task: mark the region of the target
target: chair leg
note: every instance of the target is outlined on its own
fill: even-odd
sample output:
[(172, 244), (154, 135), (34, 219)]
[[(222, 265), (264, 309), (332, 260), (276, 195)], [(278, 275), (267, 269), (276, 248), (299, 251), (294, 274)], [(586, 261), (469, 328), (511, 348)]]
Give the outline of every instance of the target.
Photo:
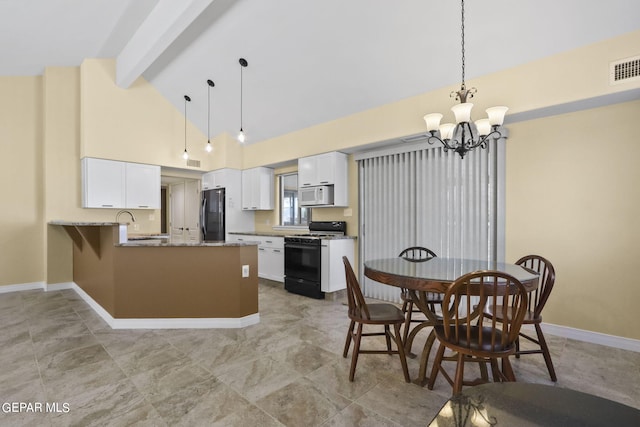
[(350, 325), (348, 330), (345, 344), (343, 353), (343, 357), (346, 358), (347, 356), (351, 341), (355, 324), (355, 320), (351, 320)]
[(408, 384), (410, 381), (410, 377), (408, 372), (408, 368), (406, 359), (406, 355), (404, 349), (404, 344), (400, 337), (401, 335), (400, 324), (395, 324), (394, 327), (395, 334), (394, 337), (398, 351), (402, 367), (405, 380)]
[(386, 340), (387, 352), (388, 355), (392, 355), (393, 353), (391, 346), (391, 335), (389, 325), (384, 325), (385, 339)]
[(510, 362), (508, 357), (503, 357), (502, 360), (502, 371), (504, 375), (507, 379), (508, 381), (515, 382), (516, 378)]
[(359, 354), (362, 335), (363, 324), (358, 322), (357, 332), (354, 341), (354, 348), (353, 352), (349, 378), (350, 382), (354, 381), (355, 372)]
[(483, 381), (487, 381), (488, 383), (488, 374), (487, 363), (485, 362), (480, 362), (479, 364), (479, 368), (481, 373), (481, 377)]
[[(403, 305), (403, 312), (405, 312), (405, 319), (403, 337), (403, 342), (406, 343), (408, 338), (412, 316), (413, 308), (413, 302), (411, 301), (406, 301), (406, 299)], [(410, 351), (410, 349), (407, 350)]]
[(454, 383), (453, 388), (453, 395), (457, 395), (457, 394), (461, 393), (464, 377), (464, 363), (465, 357), (462, 353), (458, 353), (457, 358), (457, 364)]
[(442, 344), (440, 344), (434, 361), (430, 378), (427, 386), (429, 390), (433, 390), (433, 387), (440, 368), (444, 353), (446, 347)]
[(515, 357), (519, 359), (520, 357), (520, 342), (519, 337), (520, 336), (516, 337), (515, 344), (516, 350)]
[(557, 380), (549, 349), (545, 339), (540, 325), (535, 323), (535, 327), (537, 334), (539, 343), (543, 353), (544, 359), (552, 381), (556, 382)]
[(500, 382), (502, 381), (502, 377), (501, 372), (496, 359), (492, 358), (491, 360), (490, 358), (490, 362), (492, 373), (492, 377), (494, 382)]
[[(420, 363), (419, 373), (418, 378), (419, 383), (424, 384), (428, 362), (431, 350), (436, 338), (435, 333), (432, 329), (423, 348)], [(434, 365), (435, 367), (435, 360)]]

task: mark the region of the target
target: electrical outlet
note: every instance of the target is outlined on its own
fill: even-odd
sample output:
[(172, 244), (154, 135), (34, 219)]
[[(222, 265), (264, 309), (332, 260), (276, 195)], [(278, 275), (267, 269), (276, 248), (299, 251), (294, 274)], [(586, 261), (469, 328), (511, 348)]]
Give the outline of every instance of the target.
[(250, 273), (249, 266), (250, 265), (242, 265), (242, 277), (245, 278), (249, 277), (249, 271)]
[(353, 214), (352, 209), (350, 208), (346, 208), (348, 209), (344, 209), (343, 214), (343, 216), (347, 217), (351, 217)]
[(138, 224), (133, 224), (133, 230), (135, 231), (139, 231), (140, 229), (140, 225)]
[(154, 221), (155, 219), (155, 214), (149, 214), (148, 218), (150, 221)]

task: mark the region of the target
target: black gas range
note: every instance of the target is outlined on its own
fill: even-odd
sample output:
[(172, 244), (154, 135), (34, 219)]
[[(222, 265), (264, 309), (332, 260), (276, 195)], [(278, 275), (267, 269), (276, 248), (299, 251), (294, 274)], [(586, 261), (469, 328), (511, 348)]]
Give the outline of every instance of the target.
[(346, 234), (346, 221), (314, 221), (309, 224), (309, 233), (285, 236), (284, 240), (285, 256), (285, 289), (290, 292), (318, 299), (324, 299), (324, 293), (321, 289), (322, 252), (321, 247), (322, 239)]

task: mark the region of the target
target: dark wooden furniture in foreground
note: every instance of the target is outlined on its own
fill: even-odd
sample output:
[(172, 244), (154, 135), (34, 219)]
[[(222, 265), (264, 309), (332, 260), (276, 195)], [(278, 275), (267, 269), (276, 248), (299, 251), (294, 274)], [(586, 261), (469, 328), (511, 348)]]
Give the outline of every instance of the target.
[[(342, 257), (345, 269), (348, 301), (348, 315), (351, 320), (346, 339), (343, 355), (346, 359), (352, 339), (354, 343), (349, 378), (350, 382), (354, 380), (356, 367), (359, 354), (398, 354), (400, 359), (406, 383), (410, 381), (403, 343), (401, 339), (400, 328), (405, 319), (401, 310), (393, 304), (383, 303), (367, 304), (363, 296), (358, 282), (347, 257)], [(364, 350), (360, 348), (362, 336), (386, 336), (386, 350)], [(363, 325), (375, 325), (384, 326), (384, 332), (363, 333)], [(391, 351), (391, 338), (395, 341), (398, 351)], [(394, 335), (390, 331), (390, 325), (394, 325)], [(353, 332), (357, 322), (357, 332)]]
[[(538, 285), (538, 274), (525, 269), (518, 265), (482, 260), (474, 260), (436, 257), (424, 262), (411, 262), (399, 257), (364, 261), (364, 275), (372, 280), (389, 285), (407, 289), (411, 293), (415, 304), (425, 315), (431, 321), (435, 323), (442, 321), (428, 307), (426, 292), (433, 292), (445, 293), (448, 287), (459, 277), (468, 273), (480, 270), (492, 270), (499, 271), (509, 274), (519, 280), (529, 292), (535, 290)], [(426, 370), (430, 351), (435, 339), (435, 334), (431, 332), (423, 348), (421, 355), (419, 375), (413, 382), (422, 386), (426, 385)], [(408, 340), (412, 340), (416, 333), (423, 328), (421, 323), (411, 331)]]
[(429, 425), (435, 427), (502, 426), (533, 427), (583, 427), (636, 426), (640, 425), (640, 411), (632, 407), (599, 397), (577, 391), (555, 386), (525, 383), (490, 383), (464, 389), (461, 394), (452, 397), (442, 408)]
[[(520, 350), (519, 339), (516, 342), (516, 358), (523, 354), (543, 354), (544, 359), (551, 379), (555, 382), (557, 378), (548, 346), (541, 328), (542, 317), (541, 313), (549, 297), (555, 282), (555, 270), (552, 264), (548, 260), (541, 256), (535, 255), (529, 255), (519, 259), (516, 264), (528, 269), (538, 272), (540, 276), (540, 283), (538, 288), (529, 295), (528, 309), (522, 324), (533, 324), (535, 328), (537, 339), (525, 334), (521, 331), (519, 336), (524, 338), (538, 345), (540, 349), (530, 350)], [(490, 310), (486, 310), (489, 317), (494, 316), (499, 321), (503, 320), (501, 313), (500, 307), (496, 307), (498, 312), (494, 313)]]
[[(407, 341), (409, 334), (411, 323), (418, 323), (429, 322), (429, 320), (419, 319), (413, 319), (413, 313), (418, 313), (422, 314), (421, 310), (414, 308), (414, 303), (410, 293), (407, 289), (401, 287), (401, 298), (403, 302), (402, 310), (405, 315), (405, 324), (403, 334), (403, 342), (405, 343), (407, 353), (411, 352), (411, 343)], [(409, 261), (418, 262), (423, 262), (428, 260), (437, 256), (433, 251), (427, 248), (418, 246), (415, 246), (404, 249), (398, 256)], [(443, 295), (439, 293), (427, 292), (425, 301), (428, 305), (431, 311), (435, 313), (435, 305), (441, 305)]]
[[(494, 381), (516, 381), (508, 356), (515, 354), (515, 344), (527, 307), (527, 292), (522, 284), (514, 277), (497, 271), (480, 271), (462, 276), (451, 285), (443, 297), (443, 323), (434, 326), (435, 335), (440, 343), (427, 387), (432, 390), (439, 371), (453, 387), (453, 394), (460, 393), (463, 385), (476, 385), (482, 382), (486, 382), (486, 378), (468, 382), (464, 380), (464, 370), (465, 362), (491, 363)], [(453, 350), (456, 354), (453, 358), (457, 363), (455, 378), (451, 378), (442, 365), (445, 349)], [(485, 323), (485, 315), (482, 310), (476, 310), (476, 306), (489, 308), (493, 313), (500, 313), (503, 320), (497, 323), (495, 316)], [(501, 359), (501, 368), (498, 367), (498, 359)]]

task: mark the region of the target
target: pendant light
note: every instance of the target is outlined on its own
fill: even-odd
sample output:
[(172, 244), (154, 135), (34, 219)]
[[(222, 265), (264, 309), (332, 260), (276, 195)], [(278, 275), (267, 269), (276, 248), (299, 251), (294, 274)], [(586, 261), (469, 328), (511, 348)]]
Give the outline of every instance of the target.
[(240, 70), (240, 130), (238, 134), (237, 138), (240, 143), (245, 143), (246, 137), (243, 128), (243, 68), (247, 67), (248, 63), (245, 58), (240, 58), (239, 63), (241, 67)]
[(211, 105), (211, 88), (215, 86), (214, 82), (211, 80), (207, 80), (208, 88), (208, 115), (207, 119), (208, 141), (205, 149), (206, 149), (207, 152), (212, 152), (213, 148), (210, 141), (210, 127)]
[(467, 89), (465, 81), (465, 23), (464, 0), (461, 0), (461, 40), (462, 78), (460, 90), (451, 93), (451, 97), (455, 97), (460, 103), (451, 108), (454, 114), (456, 123), (450, 123), (440, 124), (443, 115), (439, 113), (432, 113), (424, 116), (428, 133), (427, 143), (432, 144), (437, 141), (442, 144), (445, 151), (451, 150), (459, 154), (462, 159), (467, 152), (476, 148), (486, 148), (489, 138), (501, 138), (499, 128), (503, 123), (504, 117), (508, 108), (504, 106), (497, 106), (486, 109), (488, 118), (478, 120), (474, 123), (471, 118), (472, 103), (466, 102), (477, 92), (476, 88)]
[(186, 161), (189, 157), (187, 150), (187, 102), (191, 102), (191, 98), (187, 95), (184, 95), (184, 101), (185, 99), (184, 108), (184, 152), (182, 156)]

